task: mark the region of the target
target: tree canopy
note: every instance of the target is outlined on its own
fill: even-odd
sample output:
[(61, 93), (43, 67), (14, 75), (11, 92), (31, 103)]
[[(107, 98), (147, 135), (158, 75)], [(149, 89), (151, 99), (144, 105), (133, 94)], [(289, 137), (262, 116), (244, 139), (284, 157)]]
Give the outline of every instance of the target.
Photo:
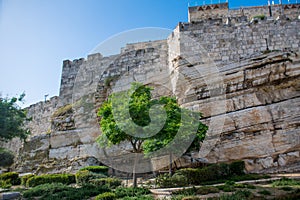
[(25, 94), (23, 94), (19, 96), (21, 97), (4, 98), (0, 98), (0, 141), (8, 141), (16, 137), (18, 137), (21, 139), (26, 139), (26, 138), (30, 132), (29, 130), (24, 127), (25, 120), (29, 120), (26, 115), (26, 111), (22, 109), (18, 106), (17, 102), (22, 102), (24, 98)]
[[(208, 127), (199, 121), (201, 115), (178, 106), (175, 98), (169, 97), (162, 97), (158, 99), (152, 99), (151, 94), (151, 88), (143, 85), (140, 83), (133, 83), (130, 90), (112, 94), (107, 101), (103, 103), (99, 110), (98, 114), (101, 118), (100, 125), (102, 132), (97, 141), (103, 146), (108, 146), (118, 144), (123, 141), (129, 141), (132, 145), (134, 154), (143, 152), (148, 155), (162, 148), (170, 146), (169, 151), (175, 151), (177, 147), (171, 148), (175, 145), (168, 145), (178, 136), (177, 141), (183, 142), (193, 136), (193, 140), (192, 147), (199, 146), (200, 141), (204, 139), (207, 128)], [(181, 131), (181, 135), (177, 133)], [(187, 123), (182, 122), (187, 120)]]

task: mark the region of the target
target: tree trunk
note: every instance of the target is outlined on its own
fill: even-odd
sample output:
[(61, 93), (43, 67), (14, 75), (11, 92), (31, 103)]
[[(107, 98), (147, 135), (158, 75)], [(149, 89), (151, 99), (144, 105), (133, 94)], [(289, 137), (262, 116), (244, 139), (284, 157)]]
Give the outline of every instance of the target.
[(133, 169), (133, 187), (136, 188), (137, 186), (137, 182), (136, 169), (137, 159), (138, 155), (139, 154), (135, 153), (135, 157)]
[(172, 154), (170, 151), (169, 156), (169, 175), (171, 178), (172, 174)]

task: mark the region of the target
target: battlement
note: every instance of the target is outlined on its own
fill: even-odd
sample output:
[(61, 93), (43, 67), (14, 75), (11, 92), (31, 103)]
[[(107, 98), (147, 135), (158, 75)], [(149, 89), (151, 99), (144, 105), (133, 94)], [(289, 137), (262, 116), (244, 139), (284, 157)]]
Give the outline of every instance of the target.
[[(293, 19), (297, 19), (300, 14), (300, 3), (290, 4), (286, 4), (282, 5), (278, 4), (268, 6), (268, 5), (263, 6), (243, 7), (236, 9), (229, 9), (229, 3), (220, 3), (218, 4), (214, 4), (198, 6), (189, 7), (188, 12), (188, 16), (189, 22), (195, 22), (199, 21), (216, 19), (220, 18), (224, 21), (230, 17), (232, 18), (237, 17), (246, 16), (248, 20), (256, 16), (261, 16), (277, 18), (279, 16), (285, 15), (288, 18)], [(271, 14), (270, 12), (271, 9)]]

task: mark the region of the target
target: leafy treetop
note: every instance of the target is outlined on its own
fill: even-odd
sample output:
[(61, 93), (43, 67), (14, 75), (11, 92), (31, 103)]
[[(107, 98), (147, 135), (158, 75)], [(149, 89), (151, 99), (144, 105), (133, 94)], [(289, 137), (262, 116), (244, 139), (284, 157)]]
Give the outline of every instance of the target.
[(25, 96), (25, 94), (23, 94), (19, 96), (21, 97), (5, 98), (0, 98), (0, 141), (8, 141), (16, 137), (18, 137), (21, 139), (26, 139), (26, 138), (30, 132), (28, 129), (24, 128), (24, 124), (26, 120), (30, 120), (26, 117), (26, 111), (20, 108), (17, 104), (17, 102), (22, 102)]

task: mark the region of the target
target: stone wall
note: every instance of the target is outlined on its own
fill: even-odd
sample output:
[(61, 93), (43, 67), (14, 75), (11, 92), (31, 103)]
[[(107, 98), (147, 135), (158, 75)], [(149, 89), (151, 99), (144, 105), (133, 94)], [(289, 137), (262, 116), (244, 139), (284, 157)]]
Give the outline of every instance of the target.
[[(62, 77), (59, 97), (55, 97), (46, 102), (41, 102), (28, 108), (29, 115), (33, 119), (28, 125), (32, 130), (32, 135), (26, 142), (19, 145), (15, 150), (18, 154), (15, 169), (19, 171), (40, 173), (73, 172), (83, 166), (104, 163), (111, 157), (116, 160), (120, 160), (128, 148), (128, 144), (122, 144), (105, 152), (95, 144), (96, 138), (101, 134), (96, 111), (112, 92), (128, 89), (131, 82), (137, 81), (154, 87), (153, 94), (155, 98), (161, 96), (175, 96), (181, 106), (204, 113), (203, 121), (210, 126), (206, 142), (214, 144), (207, 154), (192, 154), (195, 159), (205, 159), (209, 162), (226, 162), (243, 158), (247, 163), (247, 170), (253, 172), (294, 170), (300, 170), (296, 167), (290, 167), (300, 162), (299, 155), (300, 148), (299, 131), (299, 109), (300, 41), (300, 19), (260, 20), (251, 23), (245, 16), (240, 16), (239, 11), (230, 11), (232, 16), (227, 23), (218, 15), (225, 15), (226, 4), (214, 9), (221, 11), (214, 14), (213, 19), (205, 20), (213, 10), (202, 16), (200, 21), (193, 20), (189, 23), (180, 23), (166, 40), (129, 44), (121, 50), (120, 54), (107, 57), (97, 54), (89, 55), (87, 59), (69, 60), (63, 62)], [(218, 135), (214, 135), (216, 128), (211, 122), (218, 118), (224, 118), (225, 122)], [(224, 108), (216, 109), (221, 100), (216, 91), (221, 88), (224, 92)], [(192, 7), (189, 14), (197, 13), (189, 18), (198, 17), (199, 8)], [(250, 8), (249, 13), (260, 12), (265, 8)], [(150, 163), (142, 163), (143, 167), (151, 169)], [(216, 76), (223, 81), (221, 85), (217, 84)], [(291, 7), (289, 11), (294, 12), (299, 8)], [(156, 169), (160, 164), (154, 164)], [(246, 7), (244, 11), (248, 16)], [(128, 163), (128, 168), (133, 167)]]
[[(222, 4), (217, 4), (205, 5), (201, 6), (189, 7), (188, 13), (189, 17), (189, 22), (204, 21), (214, 19), (222, 19), (223, 21), (229, 17), (235, 17), (246, 16), (249, 21), (255, 16), (259, 16), (263, 15), (270, 18), (269, 5), (262, 6), (248, 7), (242, 7), (238, 9), (228, 9), (228, 3), (220, 3)], [(281, 5), (277, 4), (275, 5), (271, 5), (272, 16), (275, 20), (279, 16), (284, 15), (291, 19), (297, 19), (300, 14), (300, 4), (291, 4)]]

